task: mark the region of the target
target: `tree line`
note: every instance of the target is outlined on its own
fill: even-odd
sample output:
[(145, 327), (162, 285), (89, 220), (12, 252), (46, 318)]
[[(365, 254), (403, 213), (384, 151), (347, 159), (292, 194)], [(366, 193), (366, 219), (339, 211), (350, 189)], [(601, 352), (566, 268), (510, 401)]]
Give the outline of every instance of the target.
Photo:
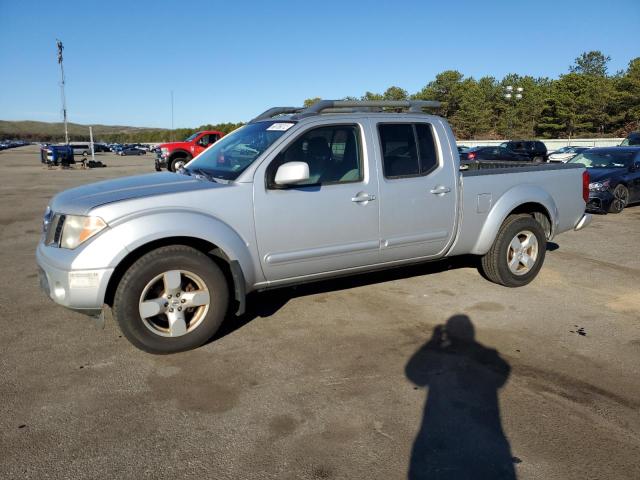
[[(578, 56), (565, 74), (556, 79), (509, 74), (500, 80), (490, 76), (480, 78), (466, 77), (457, 70), (447, 70), (439, 74), (419, 91), (412, 94), (397, 86), (391, 86), (382, 93), (367, 92), (361, 97), (346, 97), (347, 100), (435, 100), (441, 102), (441, 107), (433, 112), (448, 119), (458, 139), (475, 139), (528, 138), (534, 137), (549, 138), (598, 137), (624, 136), (630, 131), (640, 129), (640, 57), (631, 60), (626, 70), (609, 75), (608, 64), (611, 58), (598, 51), (590, 51)], [(505, 98), (508, 86), (515, 87), (510, 99)], [(518, 87), (522, 88), (521, 99), (514, 98)], [(318, 98), (310, 98), (305, 101), (305, 106), (314, 103)]]
[(170, 141), (180, 141), (199, 131), (210, 130), (220, 131), (226, 134), (240, 127), (244, 123), (225, 122), (227, 123), (210, 124), (202, 125), (196, 128), (181, 128), (172, 130), (160, 129), (152, 129), (141, 131), (100, 135), (100, 141), (111, 143), (158, 143)]

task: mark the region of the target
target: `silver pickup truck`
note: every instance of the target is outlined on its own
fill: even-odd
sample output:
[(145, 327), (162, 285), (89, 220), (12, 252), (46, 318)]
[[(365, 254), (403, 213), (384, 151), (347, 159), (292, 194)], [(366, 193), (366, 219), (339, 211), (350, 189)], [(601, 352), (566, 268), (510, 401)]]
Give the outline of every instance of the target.
[(42, 239), (36, 250), (42, 288), (58, 304), (91, 315), (100, 315), (105, 304), (112, 308), (113, 315), (125, 336), (136, 346), (151, 353), (169, 353), (201, 346), (215, 333), (228, 312), (243, 313), (248, 292), (464, 254), (478, 255), (485, 278), (508, 287), (524, 286), (535, 277), (543, 264), (547, 241), (562, 232), (587, 226), (591, 217), (585, 213), (589, 176), (581, 165), (538, 165), (461, 171), (454, 134), (445, 120), (422, 112), (435, 102), (413, 101), (387, 102), (321, 101), (308, 108), (272, 108), (208, 148), (177, 173), (155, 173), (100, 182), (64, 191), (53, 198), (45, 213)]

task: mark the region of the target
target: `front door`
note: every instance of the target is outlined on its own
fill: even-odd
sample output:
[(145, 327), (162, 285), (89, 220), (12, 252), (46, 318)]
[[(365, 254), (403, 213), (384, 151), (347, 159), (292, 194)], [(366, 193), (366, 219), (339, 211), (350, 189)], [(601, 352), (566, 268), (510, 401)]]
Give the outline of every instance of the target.
[(454, 171), (454, 163), (448, 143), (440, 145), (437, 138), (447, 139), (446, 132), (440, 123), (413, 122), (409, 123), (377, 123), (382, 171), (380, 186), (381, 243), (383, 260), (392, 261), (435, 256), (441, 253), (453, 237), (456, 223), (457, 175)]
[[(379, 240), (378, 189), (375, 169), (372, 165), (372, 155), (367, 151), (363, 135), (364, 125), (355, 123), (313, 126), (299, 134), (257, 169), (254, 179), (254, 208), (257, 243), (265, 276), (269, 282), (362, 266), (380, 262)], [(305, 161), (309, 167), (310, 178), (305, 183), (281, 187), (274, 184), (276, 169), (285, 162)]]

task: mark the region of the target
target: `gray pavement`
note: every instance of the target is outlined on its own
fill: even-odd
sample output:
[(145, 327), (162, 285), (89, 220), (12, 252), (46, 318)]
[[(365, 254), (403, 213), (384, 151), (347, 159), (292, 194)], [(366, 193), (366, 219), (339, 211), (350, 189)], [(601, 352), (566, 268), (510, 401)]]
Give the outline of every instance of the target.
[(0, 478), (63, 478), (368, 479), (435, 478), (512, 478), (531, 479), (640, 478), (640, 207), (630, 207), (620, 215), (598, 216), (587, 230), (564, 234), (555, 239), (539, 278), (526, 288), (508, 289), (486, 282), (466, 258), (253, 295), (247, 316), (229, 320), (215, 340), (198, 350), (170, 356), (153, 356), (137, 350), (125, 340), (108, 316), (106, 329), (98, 330), (90, 319), (55, 306), (38, 289), (34, 252), (39, 236), (41, 217), (49, 198), (59, 190), (100, 179), (153, 171), (153, 157), (99, 156), (109, 167), (95, 170), (48, 170), (40, 164), (35, 146), (0, 152), (0, 458)]

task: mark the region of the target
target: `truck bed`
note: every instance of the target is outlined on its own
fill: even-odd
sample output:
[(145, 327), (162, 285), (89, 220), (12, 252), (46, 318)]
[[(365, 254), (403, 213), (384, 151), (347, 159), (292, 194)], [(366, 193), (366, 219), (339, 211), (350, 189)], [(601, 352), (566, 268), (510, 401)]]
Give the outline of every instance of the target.
[(486, 253), (506, 215), (518, 206), (528, 203), (544, 206), (551, 224), (549, 239), (557, 234), (574, 228), (584, 213), (585, 206), (583, 198), (581, 177), (584, 166), (580, 164), (516, 163), (505, 166), (503, 162), (480, 162), (474, 164), (474, 169), (460, 171), (461, 196), (460, 201), (462, 211), (457, 238), (447, 256), (466, 253), (481, 254)]

